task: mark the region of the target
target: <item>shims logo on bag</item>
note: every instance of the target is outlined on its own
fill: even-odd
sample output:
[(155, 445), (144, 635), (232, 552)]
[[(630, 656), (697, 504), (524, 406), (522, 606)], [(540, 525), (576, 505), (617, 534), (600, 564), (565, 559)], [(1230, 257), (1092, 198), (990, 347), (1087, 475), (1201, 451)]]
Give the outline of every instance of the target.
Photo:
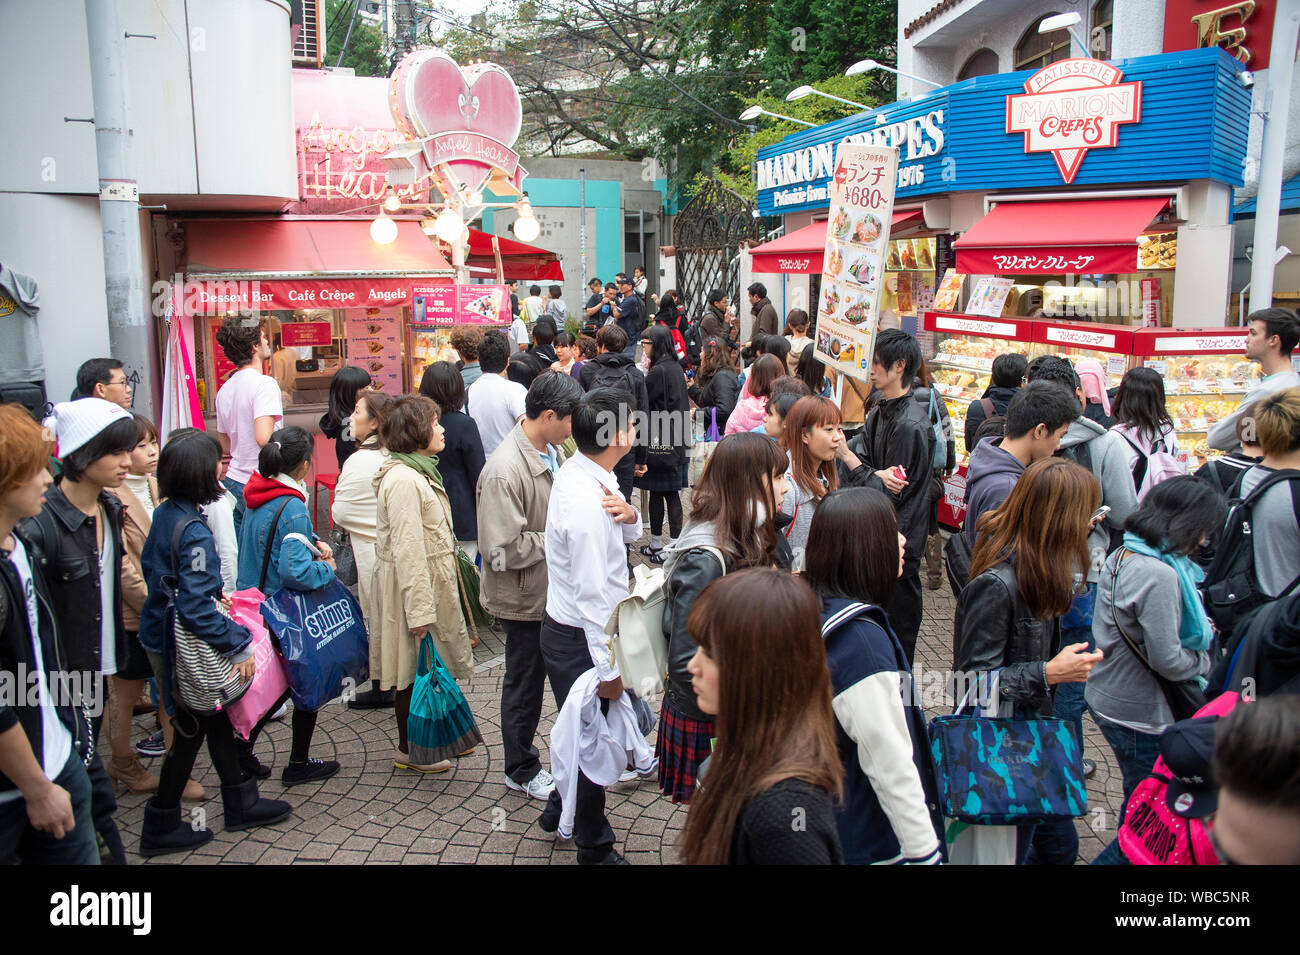
[(351, 602), (346, 599), (340, 599), (332, 603), (322, 606), (306, 616), (305, 623), (308, 631), (317, 642), (315, 647), (318, 651), (330, 643), (333, 639), (353, 626), (355, 621)]

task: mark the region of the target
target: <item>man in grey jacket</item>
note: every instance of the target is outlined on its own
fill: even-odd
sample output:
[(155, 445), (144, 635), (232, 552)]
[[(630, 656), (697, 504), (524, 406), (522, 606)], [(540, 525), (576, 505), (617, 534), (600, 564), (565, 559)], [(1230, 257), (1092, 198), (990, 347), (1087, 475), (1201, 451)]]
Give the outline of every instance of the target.
[(779, 328), (779, 317), (774, 307), (768, 297), (766, 287), (761, 283), (756, 282), (750, 285), (747, 290), (754, 320), (750, 334), (751, 341), (761, 335), (769, 336), (778, 334)]
[(545, 550), (546, 518), (554, 476), (565, 459), (558, 447), (571, 436), (571, 411), (584, 392), (569, 374), (545, 373), (535, 379), (526, 396), (524, 416), (485, 462), (477, 486), (479, 547), (483, 557), (481, 596), (483, 606), (497, 617), (506, 633), (505, 671), (501, 709), (501, 722), (507, 787), (545, 801), (555, 786), (553, 776), (543, 768), (534, 742), (546, 686), (546, 672), (540, 648), (541, 623), (545, 608), (548, 580)]

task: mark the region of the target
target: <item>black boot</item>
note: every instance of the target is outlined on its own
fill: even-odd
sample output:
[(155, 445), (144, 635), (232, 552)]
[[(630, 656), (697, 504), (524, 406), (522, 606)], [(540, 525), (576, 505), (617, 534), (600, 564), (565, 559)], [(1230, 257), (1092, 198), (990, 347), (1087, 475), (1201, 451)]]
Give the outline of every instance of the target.
[(253, 750), (252, 744), (241, 739), (237, 739), (236, 744), (238, 752), (239, 767), (247, 779), (265, 779), (271, 775), (272, 769), (260, 763)]
[(256, 780), (247, 780), (236, 786), (222, 786), (222, 792), (226, 831), (235, 831), (276, 823), (285, 819), (291, 814), (293, 807), (287, 802), (260, 798)]
[(178, 806), (169, 810), (159, 809), (151, 798), (145, 805), (139, 854), (146, 858), (190, 850), (206, 843), (214, 837), (211, 830), (186, 824), (182, 818), (182, 809)]
[(348, 708), (359, 710), (383, 708), (390, 708), (394, 706), (395, 696), (395, 690), (384, 691), (379, 688), (378, 681), (372, 681), (371, 689), (357, 694), (354, 699), (348, 701)]

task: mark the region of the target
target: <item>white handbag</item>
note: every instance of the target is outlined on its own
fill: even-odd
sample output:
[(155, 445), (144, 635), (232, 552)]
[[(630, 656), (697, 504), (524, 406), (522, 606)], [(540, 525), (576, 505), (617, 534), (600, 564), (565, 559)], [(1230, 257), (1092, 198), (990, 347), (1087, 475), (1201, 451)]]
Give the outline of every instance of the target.
[[(664, 693), (667, 678), (669, 638), (663, 627), (663, 615), (665, 607), (667, 574), (665, 568), (636, 565), (634, 569), (635, 584), (629, 596), (617, 605), (604, 629), (610, 637), (610, 652), (619, 670), (624, 686), (643, 697), (653, 697)], [(705, 546), (721, 562), (725, 576), (726, 564), (722, 552), (715, 547)]]

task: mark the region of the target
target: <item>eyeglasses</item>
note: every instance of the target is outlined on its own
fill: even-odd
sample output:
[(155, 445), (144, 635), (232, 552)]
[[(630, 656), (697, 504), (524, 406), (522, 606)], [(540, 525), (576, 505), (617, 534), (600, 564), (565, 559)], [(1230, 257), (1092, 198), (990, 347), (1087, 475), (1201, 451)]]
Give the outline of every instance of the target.
[(111, 380), (107, 384), (107, 386), (123, 386), (129, 388), (130, 384), (128, 378), (122, 377), (124, 378)]

